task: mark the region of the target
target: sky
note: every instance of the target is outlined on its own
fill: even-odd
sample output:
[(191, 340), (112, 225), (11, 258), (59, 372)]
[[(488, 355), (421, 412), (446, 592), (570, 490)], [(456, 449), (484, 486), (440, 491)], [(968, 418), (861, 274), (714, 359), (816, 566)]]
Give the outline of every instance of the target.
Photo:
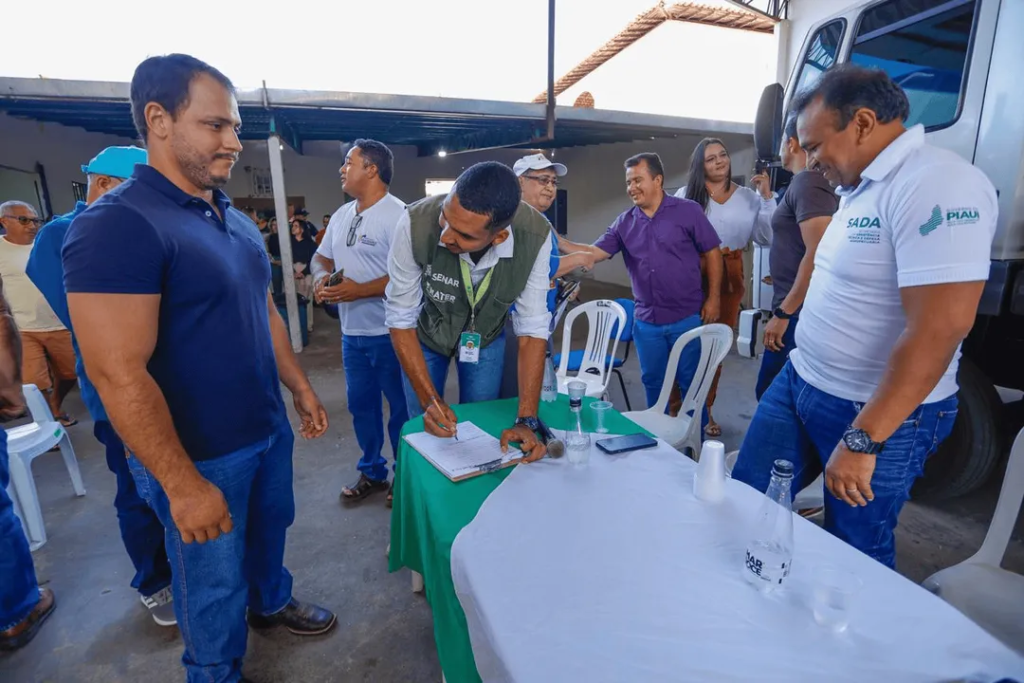
[[(294, 0), (272, 2), (231, 0), (141, 4), (134, 0), (110, 0), (86, 6), (53, 0), (4, 3), (4, 25), (24, 27), (38, 38), (35, 48), (0, 52), (0, 76), (129, 81), (136, 64), (149, 55), (186, 51), (220, 69), (241, 88), (270, 87), (529, 101), (546, 86), (547, 0), (379, 0), (375, 2)], [(556, 19), (556, 79), (655, 4), (657, 0), (558, 0)], [(751, 120), (745, 104), (717, 97), (712, 118)], [(736, 71), (734, 90), (759, 92), (764, 80), (748, 68)], [(707, 28), (695, 27), (694, 41), (710, 40)], [(685, 116), (709, 116), (708, 112), (655, 112)], [(723, 4), (721, 0), (701, 0), (703, 4)], [(622, 83), (622, 88), (636, 87), (636, 81)]]

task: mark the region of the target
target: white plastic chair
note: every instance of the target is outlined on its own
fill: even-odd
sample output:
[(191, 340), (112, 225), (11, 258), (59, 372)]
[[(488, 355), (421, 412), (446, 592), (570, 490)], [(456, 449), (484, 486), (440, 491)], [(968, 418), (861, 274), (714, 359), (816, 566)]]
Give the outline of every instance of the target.
[(1024, 655), (1024, 576), (1000, 568), (1024, 498), (1024, 430), (1020, 430), (1013, 444), (993, 518), (981, 547), (974, 555), (958, 564), (935, 573), (923, 582), (923, 586), (949, 603), (1007, 645)]
[[(824, 474), (822, 473), (810, 484), (795, 495), (792, 505), (794, 510), (810, 510), (824, 507)], [(731, 476), (739, 454), (739, 450), (735, 450), (726, 454), (725, 461), (727, 476)], [(824, 514), (823, 509), (807, 518), (814, 520), (823, 519)]]
[[(678, 338), (671, 350), (661, 393), (655, 406), (643, 411), (627, 412), (623, 415), (685, 453), (686, 448), (691, 449), (693, 459), (698, 460), (701, 448), (701, 413), (717, 369), (727, 355), (732, 344), (733, 332), (729, 326), (722, 324), (709, 324), (689, 331)], [(671, 417), (665, 413), (676, 377), (678, 366), (683, 348), (691, 342), (700, 344), (701, 352), (694, 377), (688, 388), (677, 417)]]
[(37, 491), (31, 468), (32, 461), (55, 446), (59, 447), (70, 476), (75, 494), (80, 497), (86, 494), (76, 457), (69, 437), (63, 426), (53, 418), (52, 413), (41, 392), (35, 385), (23, 385), (24, 394), (33, 422), (6, 430), (10, 469), (10, 484), (7, 490), (13, 502), (16, 515), (22, 520), (32, 552), (45, 544), (47, 538)]
[[(611, 300), (595, 300), (577, 307), (566, 315), (563, 330), (562, 349), (556, 374), (558, 382), (558, 393), (568, 394), (568, 382), (575, 380), (583, 381), (587, 385), (586, 396), (597, 398), (604, 396), (611, 374), (611, 365), (609, 359), (614, 357), (620, 339), (624, 331), (627, 315), (622, 306)], [(575, 320), (582, 314), (587, 314), (588, 335), (586, 344), (577, 374), (573, 376), (568, 376), (568, 368), (570, 361), (571, 330)], [(614, 336), (611, 332), (616, 327)]]

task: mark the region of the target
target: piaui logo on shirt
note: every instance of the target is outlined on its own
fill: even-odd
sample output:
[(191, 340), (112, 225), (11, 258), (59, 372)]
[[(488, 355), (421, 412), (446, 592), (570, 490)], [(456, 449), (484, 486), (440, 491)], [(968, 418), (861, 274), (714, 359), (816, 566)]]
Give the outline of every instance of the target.
[(928, 235), (940, 226), (943, 222), (943, 213), (939, 205), (935, 205), (932, 210), (930, 217), (919, 227), (920, 234), (924, 236)]
[(881, 227), (880, 222), (878, 217), (870, 217), (867, 216), (863, 217), (856, 217), (848, 219), (847, 227), (848, 229), (859, 228), (875, 228), (880, 229)]
[(974, 224), (979, 222), (980, 218), (980, 213), (977, 207), (956, 207), (947, 209), (945, 219), (947, 224), (951, 227)]

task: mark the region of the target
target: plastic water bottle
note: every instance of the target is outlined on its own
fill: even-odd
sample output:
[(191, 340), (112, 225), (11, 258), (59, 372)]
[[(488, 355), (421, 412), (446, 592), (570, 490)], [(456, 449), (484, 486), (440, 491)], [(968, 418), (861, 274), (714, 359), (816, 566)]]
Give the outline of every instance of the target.
[(744, 575), (747, 581), (763, 592), (770, 592), (778, 589), (789, 574), (793, 553), (793, 519), (790, 493), (793, 476), (793, 464), (786, 460), (776, 460), (773, 466), (770, 483), (755, 522), (755, 534), (747, 547), (744, 566)]
[(546, 354), (544, 371), (542, 383), (541, 400), (545, 402), (553, 402), (557, 400), (558, 393), (557, 388), (557, 379), (550, 350)]

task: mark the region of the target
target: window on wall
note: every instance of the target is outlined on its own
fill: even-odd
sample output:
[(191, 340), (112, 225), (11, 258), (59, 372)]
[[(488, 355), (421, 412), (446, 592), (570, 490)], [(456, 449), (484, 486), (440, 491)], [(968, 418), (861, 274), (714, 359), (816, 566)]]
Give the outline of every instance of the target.
[(456, 179), (427, 179), (425, 182), (425, 189), (424, 187), (425, 196), (432, 196), (444, 194), (448, 194), (456, 182)]
[(870, 8), (862, 17), (850, 58), (851, 63), (883, 69), (905, 90), (910, 103), (909, 125), (920, 124), (933, 129), (951, 124), (958, 117), (975, 15), (977, 0), (893, 0)]
[(799, 92), (813, 86), (824, 72), (835, 64), (846, 24), (845, 20), (840, 19), (829, 23), (819, 29), (814, 35), (809, 43), (807, 52), (802, 62), (799, 75), (794, 92)]

